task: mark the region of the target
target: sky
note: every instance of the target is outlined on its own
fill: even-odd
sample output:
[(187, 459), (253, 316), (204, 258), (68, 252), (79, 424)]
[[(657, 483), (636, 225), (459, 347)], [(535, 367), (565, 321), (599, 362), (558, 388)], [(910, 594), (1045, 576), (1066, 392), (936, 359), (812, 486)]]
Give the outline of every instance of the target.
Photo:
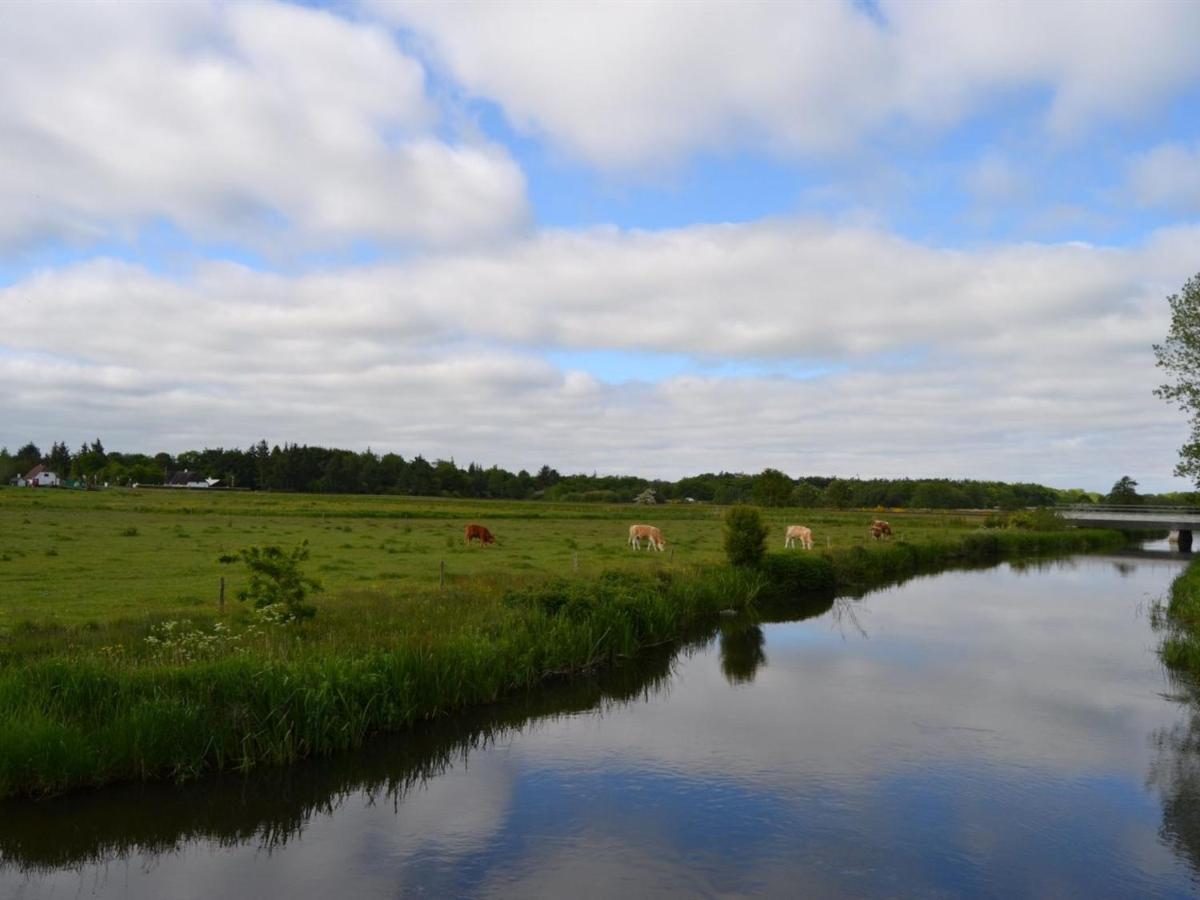
[(334, 3), (3, 3), (0, 17), (0, 446), (102, 440), (109, 450), (150, 452), (296, 442), (519, 468), (674, 478), (706, 471), (1017, 480), (1105, 491), (1127, 474), (1146, 492), (1189, 488), (1171, 472), (1188, 431), (1185, 415), (1152, 395), (1163, 379), (1151, 349), (1169, 328), (1167, 298), (1200, 268), (1200, 4), (1183, 0), (898, 2), (419, 3), (346, 0)]

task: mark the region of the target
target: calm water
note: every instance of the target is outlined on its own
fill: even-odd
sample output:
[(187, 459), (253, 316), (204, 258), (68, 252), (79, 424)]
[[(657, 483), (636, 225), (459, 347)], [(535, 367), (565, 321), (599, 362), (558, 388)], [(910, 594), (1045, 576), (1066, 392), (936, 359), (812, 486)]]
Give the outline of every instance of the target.
[(194, 898), (461, 896), (542, 897), (643, 896), (1195, 896), (1200, 886), (1200, 706), (1190, 691), (1169, 681), (1158, 663), (1148, 611), (1183, 564), (1175, 558), (1083, 557), (1047, 566), (945, 573), (856, 599), (807, 610), (801, 621), (725, 622), (723, 632), (604, 679), (565, 686), (483, 713), (375, 744), (360, 754), (247, 779), (223, 778), (187, 787), (122, 787), (50, 802), (0, 805), (0, 896)]

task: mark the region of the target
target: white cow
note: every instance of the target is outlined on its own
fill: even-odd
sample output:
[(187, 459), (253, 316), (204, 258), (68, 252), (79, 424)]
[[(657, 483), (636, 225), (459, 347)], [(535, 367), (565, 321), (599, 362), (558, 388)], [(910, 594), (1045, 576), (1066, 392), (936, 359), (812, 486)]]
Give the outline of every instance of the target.
[(794, 547), (797, 539), (801, 542), (802, 548), (811, 550), (813, 546), (813, 540), (811, 528), (799, 525), (791, 525), (787, 527), (785, 539), (785, 549)]

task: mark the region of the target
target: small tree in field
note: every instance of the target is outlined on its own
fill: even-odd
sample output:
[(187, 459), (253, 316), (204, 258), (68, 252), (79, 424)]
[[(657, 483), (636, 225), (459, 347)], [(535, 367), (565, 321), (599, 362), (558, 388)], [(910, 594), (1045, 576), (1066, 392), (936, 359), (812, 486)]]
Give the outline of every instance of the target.
[(766, 551), (765, 543), (768, 530), (757, 508), (741, 505), (730, 507), (725, 516), (724, 545), (728, 561), (735, 566), (747, 567), (759, 565)]
[(251, 600), (258, 609), (276, 605), (282, 605), (285, 620), (299, 620), (313, 617), (316, 613), (315, 607), (304, 603), (310, 589), (318, 591), (322, 588), (319, 582), (301, 572), (299, 564), (309, 557), (308, 542), (304, 542), (287, 554), (279, 546), (249, 547), (240, 553), (252, 576), (247, 588), (238, 592), (238, 599), (242, 601)]

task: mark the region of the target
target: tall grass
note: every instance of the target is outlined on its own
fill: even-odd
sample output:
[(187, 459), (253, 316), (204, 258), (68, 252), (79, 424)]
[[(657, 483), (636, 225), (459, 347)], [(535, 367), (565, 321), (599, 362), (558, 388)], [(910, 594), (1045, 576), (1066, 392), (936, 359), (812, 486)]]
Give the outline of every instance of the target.
[(71, 788), (128, 780), (187, 779), (209, 771), (245, 770), (358, 747), (374, 732), (395, 731), (559, 678), (599, 668), (707, 627), (710, 634), (724, 609), (747, 610), (760, 600), (795, 605), (799, 614), (813, 606), (813, 598), (887, 583), (958, 561), (993, 561), (1007, 555), (1099, 549), (1121, 543), (1116, 533), (1074, 531), (1061, 533), (971, 533), (959, 540), (813, 553), (769, 554), (759, 568), (703, 566), (603, 573), (595, 578), (497, 582), (493, 589), (454, 588), (443, 595), (414, 595), (403, 599), (367, 592), (323, 611), (314, 623), (280, 623), (240, 609), (231, 626), (203, 621), (189, 625), (96, 627), (92, 645), (54, 648), (51, 638), (29, 637), (30, 655), (8, 652), (0, 664), (0, 795), (57, 793)]
[(1172, 583), (1165, 611), (1160, 611), (1159, 624), (1164, 627), (1165, 633), (1160, 649), (1160, 654), (1166, 666), (1175, 672), (1200, 681), (1200, 560), (1195, 560)]

